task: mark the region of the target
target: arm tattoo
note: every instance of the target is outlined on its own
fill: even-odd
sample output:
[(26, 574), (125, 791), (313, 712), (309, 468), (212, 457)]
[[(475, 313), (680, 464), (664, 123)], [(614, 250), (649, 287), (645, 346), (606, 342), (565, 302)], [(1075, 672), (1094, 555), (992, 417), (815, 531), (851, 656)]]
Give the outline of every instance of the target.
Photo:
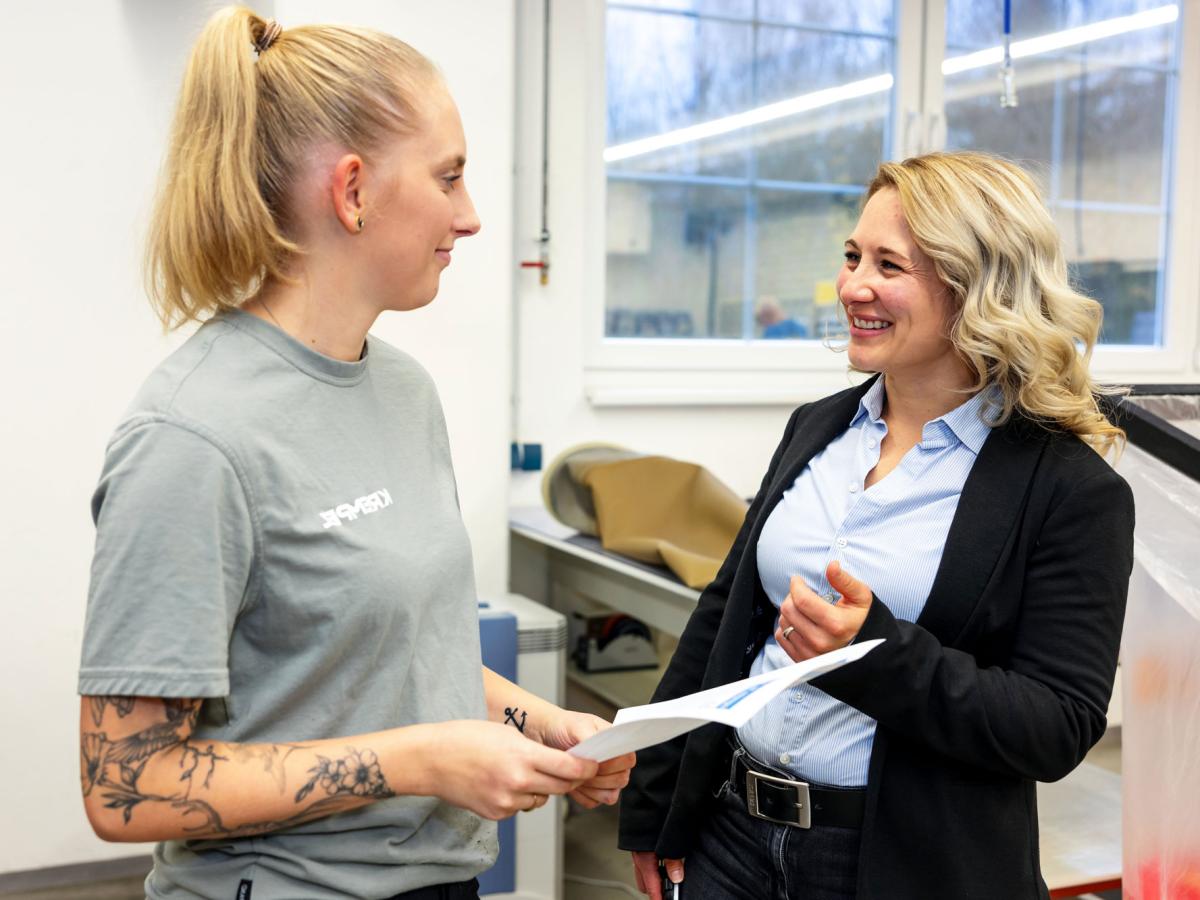
[[(214, 743), (185, 737), (195, 726), (201, 701), (165, 699), (163, 703), (166, 719), (125, 738), (110, 740), (105, 732), (84, 732), (81, 737), (81, 778), (84, 797), (100, 789), (106, 808), (121, 810), (124, 823), (130, 824), (135, 808), (144, 803), (161, 803), (179, 811), (188, 823), (183, 830), (207, 836), (239, 837), (274, 831), (357, 806), (360, 798), (382, 799), (396, 796), (387, 784), (374, 751), (347, 747), (345, 756), (336, 760), (317, 755), (318, 764), (308, 770), (309, 779), (294, 795), (293, 802), (299, 805), (315, 792), (319, 798), (286, 818), (227, 827), (217, 809), (208, 801), (191, 796), (197, 783), (209, 790), (219, 765), (230, 760), (216, 751)], [(230, 752), (241, 763), (261, 761), (263, 773), (269, 775), (282, 793), (286, 788), (285, 764), (289, 756), (303, 746), (273, 744), (236, 747)], [(157, 754), (178, 753), (181, 790), (168, 794), (155, 794), (138, 786), (148, 760)], [(133, 698), (91, 697), (91, 718), (99, 725), (107, 705), (113, 706), (122, 719), (133, 709)]]
[(134, 698), (130, 697), (117, 697), (93, 696), (89, 698), (92, 718), (96, 726), (100, 725), (107, 705), (111, 704), (116, 710), (120, 719), (126, 716), (133, 710)]
[[(527, 713), (515, 707), (506, 707), (505, 712), (506, 718), (503, 724), (511, 724), (515, 726), (519, 732), (524, 733)], [(516, 716), (519, 712), (520, 718), (519, 723)]]
[(318, 755), (318, 765), (308, 770), (312, 778), (295, 794), (295, 802), (300, 803), (318, 786), (329, 796), (346, 795), (383, 798), (393, 796), (386, 784), (375, 753), (369, 750), (361, 752), (348, 747), (348, 757), (334, 761)]

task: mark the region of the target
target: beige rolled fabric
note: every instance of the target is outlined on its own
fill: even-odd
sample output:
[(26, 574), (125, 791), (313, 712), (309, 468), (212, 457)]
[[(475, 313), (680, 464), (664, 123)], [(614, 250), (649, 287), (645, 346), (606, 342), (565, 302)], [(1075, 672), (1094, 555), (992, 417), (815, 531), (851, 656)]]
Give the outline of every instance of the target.
[(547, 470), (542, 489), (550, 512), (567, 525), (600, 538), (603, 548), (648, 563), (667, 565), (687, 586), (701, 590), (715, 577), (744, 519), (748, 505), (722, 482), (698, 464), (657, 456), (643, 456), (613, 445), (586, 445), (561, 455)]

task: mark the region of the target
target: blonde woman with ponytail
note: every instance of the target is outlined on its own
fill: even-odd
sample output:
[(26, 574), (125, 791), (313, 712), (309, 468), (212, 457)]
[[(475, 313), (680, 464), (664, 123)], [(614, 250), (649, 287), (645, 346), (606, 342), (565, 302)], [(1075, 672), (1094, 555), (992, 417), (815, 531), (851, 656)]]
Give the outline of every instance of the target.
[(543, 701), (482, 667), (471, 554), (458, 506), (442, 411), (430, 377), (413, 359), (367, 333), (381, 312), (417, 309), (432, 301), (456, 243), (480, 230), (463, 178), (467, 152), (457, 109), (433, 63), (393, 36), (327, 25), (284, 29), (241, 7), (217, 12), (197, 40), (184, 79), (148, 244), (147, 277), (155, 308), (164, 325), (202, 324), (148, 379), (110, 441), (92, 508), (97, 532), (80, 673), (82, 793), (91, 826), (107, 841), (159, 841), (145, 889), (149, 898), (476, 898), (478, 876), (498, 852), (494, 820), (539, 807), (553, 794), (569, 794), (586, 806), (614, 802), (634, 760), (629, 755), (598, 765), (563, 752), (608, 723)]
[(782, 696), (734, 734), (701, 729), (684, 740), (643, 751), (622, 800), (620, 846), (631, 851), (640, 885), (656, 900), (662, 895), (657, 860), (688, 897), (925, 900), (929, 897), (1048, 900), (1040, 869), (1035, 783), (1068, 775), (1105, 731), (1132, 560), (1133, 504), (1130, 489), (1102, 457), (1119, 449), (1124, 433), (1104, 415), (1087, 365), (1101, 326), (1101, 306), (1070, 288), (1058, 234), (1031, 178), (1010, 162), (979, 153), (945, 153), (881, 165), (846, 247), (837, 292), (848, 322), (850, 367), (875, 375), (863, 385), (796, 409), (726, 563), (705, 592), (655, 695), (657, 701), (783, 666), (856, 641), (885, 640), (861, 660)]

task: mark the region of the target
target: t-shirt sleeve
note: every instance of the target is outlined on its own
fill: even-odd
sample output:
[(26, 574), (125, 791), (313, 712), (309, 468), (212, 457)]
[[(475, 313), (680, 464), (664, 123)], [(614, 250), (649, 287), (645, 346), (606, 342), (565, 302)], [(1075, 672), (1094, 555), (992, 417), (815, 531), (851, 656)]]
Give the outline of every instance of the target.
[(250, 503), (230, 455), (211, 438), (180, 424), (156, 420), (128, 427), (111, 442), (91, 508), (97, 530), (78, 686), (79, 694), (205, 698), (229, 695), (228, 651), (233, 624), (250, 591), (255, 551), (254, 527)]

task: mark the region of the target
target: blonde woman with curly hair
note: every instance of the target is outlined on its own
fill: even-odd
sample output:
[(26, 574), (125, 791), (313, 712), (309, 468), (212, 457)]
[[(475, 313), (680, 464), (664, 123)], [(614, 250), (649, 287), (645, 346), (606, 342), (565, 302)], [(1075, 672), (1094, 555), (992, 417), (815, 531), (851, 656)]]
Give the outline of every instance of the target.
[(481, 227), (463, 179), (467, 151), (458, 111), (433, 63), (393, 36), (352, 28), (309, 26), (285, 30), (241, 7), (215, 14), (196, 42), (182, 87), (147, 256), (151, 292), (163, 323), (204, 322), (148, 379), (109, 443), (93, 506), (97, 534), (81, 665), (81, 775), (85, 809), (96, 833), (110, 841), (159, 841), (145, 888), (148, 898), (391, 898), (449, 900), (478, 897), (476, 879), (498, 852), (494, 821), (568, 793), (586, 806), (614, 802), (634, 760), (630, 754), (598, 766), (564, 751), (608, 723), (549, 704), (482, 667), (470, 547), (460, 514), (441, 406), (429, 375), (410, 357), (367, 333), (381, 312), (417, 309), (431, 302), (457, 242)]
[(1102, 457), (1124, 438), (1100, 409), (1087, 365), (1101, 325), (1101, 305), (1070, 288), (1058, 234), (1031, 178), (1016, 165), (981, 153), (944, 153), (884, 164), (869, 187), (861, 217), (847, 240), (837, 291), (848, 322), (850, 366), (876, 375), (864, 384), (795, 410), (725, 565), (702, 596), (654, 697), (659, 701), (789, 664), (856, 641), (886, 639), (865, 659), (787, 693), (735, 733), (708, 728), (644, 752), (622, 799), (620, 845), (632, 852), (640, 886), (656, 900), (663, 894), (657, 860), (685, 897), (808, 900), (1047, 899), (1039, 868), (1036, 782), (1059, 780), (1073, 769), (1105, 731), (1132, 559), (1133, 503), (1130, 489)]

